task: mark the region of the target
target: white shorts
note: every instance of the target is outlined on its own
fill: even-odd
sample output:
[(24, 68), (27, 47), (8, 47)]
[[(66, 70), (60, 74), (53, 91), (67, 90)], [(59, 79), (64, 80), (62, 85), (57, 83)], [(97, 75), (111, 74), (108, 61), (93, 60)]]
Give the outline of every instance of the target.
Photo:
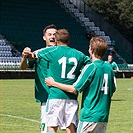
[(99, 123), (91, 122), (83, 122), (79, 121), (77, 132), (78, 133), (106, 133), (106, 129), (107, 123), (103, 122), (97, 122)]
[(41, 103), (40, 111), (41, 113), (41, 123), (46, 123), (46, 102), (42, 102), (44, 103)]
[(46, 133), (47, 131), (46, 118), (46, 102), (42, 102), (44, 103), (41, 103), (40, 112), (41, 116), (40, 117), (41, 121), (41, 125), (40, 130), (41, 128), (41, 133)]
[(55, 127), (57, 126), (61, 129), (63, 129), (63, 127), (68, 127), (72, 122), (77, 128), (78, 122), (78, 101), (76, 100), (60, 99), (49, 99), (47, 102), (46, 109), (47, 107), (46, 111), (47, 117), (46, 121), (47, 119), (47, 126)]

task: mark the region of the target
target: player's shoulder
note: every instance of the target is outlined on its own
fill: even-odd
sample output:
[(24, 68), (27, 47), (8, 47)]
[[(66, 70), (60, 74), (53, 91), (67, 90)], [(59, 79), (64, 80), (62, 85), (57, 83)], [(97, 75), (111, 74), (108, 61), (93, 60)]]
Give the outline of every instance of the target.
[(77, 53), (84, 54), (84, 53), (74, 48), (72, 49), (75, 50)]
[(110, 66), (109, 62), (108, 61), (104, 61), (104, 66)]
[(110, 63), (105, 63), (104, 61), (104, 68), (105, 68), (109, 71), (107, 72), (112, 71), (112, 65), (108, 64)]
[(96, 66), (94, 62), (93, 62), (89, 64), (86, 64), (84, 67), (87, 69), (91, 69), (91, 70), (95, 68), (96, 68)]
[(84, 56), (86, 56), (83, 52), (78, 50), (74, 48), (72, 48), (73, 51), (78, 54)]
[(94, 63), (89, 63), (91, 64), (87, 64), (83, 67), (82, 72), (83, 73), (89, 74), (90, 75), (94, 73), (97, 67)]
[(39, 49), (38, 52), (44, 52), (53, 50), (57, 49), (57, 46), (50, 46), (52, 47), (47, 47)]
[(34, 53), (44, 50), (46, 48), (41, 48), (36, 50), (35, 49)]
[(117, 65), (116, 62), (113, 61), (112, 64)]

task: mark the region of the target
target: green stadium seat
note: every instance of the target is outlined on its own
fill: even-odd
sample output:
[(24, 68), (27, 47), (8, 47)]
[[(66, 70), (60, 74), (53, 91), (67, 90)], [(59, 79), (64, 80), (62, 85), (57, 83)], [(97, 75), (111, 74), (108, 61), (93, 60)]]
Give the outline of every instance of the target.
[(75, 48), (79, 50), (80, 50), (86, 54), (88, 54), (88, 50), (89, 40), (85, 37), (86, 31), (85, 27), (81, 26), (81, 23), (77, 21), (74, 17), (63, 8), (60, 5), (56, 0), (50, 0), (40, 1), (42, 0), (36, 1), (35, 0), (29, 1), (21, 1), (11, 0), (13, 1), (7, 0), (2, 0), (1, 5), (1, 23), (2, 27), (0, 27), (2, 32), (1, 33), (20, 51), (22, 51), (24, 47), (28, 46), (32, 48), (32, 50), (35, 50), (41, 48), (45, 46), (45, 43), (42, 38), (42, 31), (45, 26), (54, 23), (57, 27), (58, 28), (65, 28), (70, 32), (71, 40), (70, 45)]

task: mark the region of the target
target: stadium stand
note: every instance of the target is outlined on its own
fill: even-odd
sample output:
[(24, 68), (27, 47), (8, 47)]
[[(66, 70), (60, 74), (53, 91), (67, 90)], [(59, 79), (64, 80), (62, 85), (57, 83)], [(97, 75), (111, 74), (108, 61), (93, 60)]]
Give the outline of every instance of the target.
[(81, 26), (80, 22), (77, 22), (74, 17), (69, 14), (64, 8), (60, 6), (60, 3), (56, 0), (48, 0), (42, 1), (44, 0), (35, 1), (37, 0), (27, 1), (21, 1), (11, 0), (13, 1), (7, 0), (2, 0), (1, 5), (2, 22), (1, 22), (3, 26), (1, 28), (2, 34), (7, 37), (7, 40), (10, 40), (20, 52), (26, 46), (28, 46), (32, 48), (32, 50), (35, 50), (43, 47), (44, 43), (42, 37), (42, 31), (45, 26), (52, 23), (56, 25), (58, 29), (59, 28), (67, 28), (71, 36), (71, 47), (73, 47), (79, 50), (80, 50), (86, 54), (88, 54), (88, 50), (87, 52), (89, 42), (87, 38), (85, 37), (86, 31), (85, 27)]
[(84, 12), (82, 12), (71, 3), (68, 1), (63, 3), (63, 1), (62, 0), (60, 1), (64, 6), (65, 8), (69, 10), (69, 11), (75, 15), (75, 17), (77, 17), (82, 24), (83, 22), (83, 24), (87, 30), (90, 30), (95, 32), (95, 34), (102, 37), (107, 41), (108, 45), (111, 45), (111, 41), (110, 37), (106, 35), (106, 37), (104, 31), (100, 31), (100, 28), (95, 25), (95, 23), (90, 20), (91, 19), (87, 17), (82, 13)]
[[(100, 36), (102, 36), (108, 42), (109, 46), (108, 51), (105, 57), (104, 56), (104, 60), (107, 60), (107, 54), (111, 53), (112, 52), (111, 48), (113, 47), (114, 49), (114, 45), (112, 45), (112, 41), (108, 35), (88, 17), (78, 8), (70, 1), (72, 0), (41, 0), (35, 1), (37, 0), (28, 1), (18, 0), (20, 1), (12, 0), (1, 0), (1, 13), (0, 11), (1, 19), (0, 32), (1, 36), (0, 37), (0, 68), (6, 70), (10, 68), (17, 69), (19, 69), (19, 65), (21, 57), (21, 53), (24, 47), (28, 46), (29, 47), (34, 51), (35, 50), (44, 47), (44, 42), (42, 38), (43, 32), (42, 34), (43, 29), (45, 26), (53, 23), (54, 24), (59, 28), (65, 28), (69, 31), (71, 38), (70, 46), (75, 48), (81, 51), (87, 55), (88, 55), (88, 49), (89, 41), (86, 36), (86, 32), (90, 31), (94, 31), (95, 35)], [(114, 59), (116, 63), (125, 64), (128, 66), (125, 60), (124, 60), (117, 52), (113, 54)], [(17, 52), (21, 51), (17, 57), (13, 54), (12, 50), (13, 48), (17, 49)], [(129, 65), (130, 67), (131, 69), (131, 65)]]
[[(1, 70), (5, 69), (3, 70), (14, 69), (19, 69), (19, 65), (21, 64), (19, 64), (21, 60), (21, 56), (20, 52), (16, 49), (10, 44), (9, 43), (1, 34), (0, 36), (0, 70), (3, 69)], [(14, 53), (15, 51), (15, 55)]]
[[(101, 29), (97, 26), (96, 26), (94, 22), (89, 19), (91, 18), (89, 18), (82, 13), (84, 12), (82, 12), (75, 6), (74, 5), (74, 4), (69, 1), (59, 0), (62, 5), (66, 8), (66, 11), (68, 11), (78, 19), (75, 20), (78, 20), (82, 25), (83, 26), (85, 27), (87, 32), (91, 32), (95, 33), (96, 36), (100, 36), (106, 40), (108, 44), (108, 51), (110, 51), (109, 53), (111, 53), (111, 51), (110, 49), (113, 47), (113, 49), (116, 49), (112, 46), (112, 44), (111, 40), (109, 36), (105, 35), (105, 32), (100, 30)], [(124, 64), (127, 62), (119, 55), (118, 57), (118, 54), (115, 50), (115, 54), (113, 54), (114, 58), (114, 61), (119, 64)], [(107, 53), (104, 58), (104, 60), (107, 60)]]
[[(133, 51), (132, 43), (128, 40), (116, 29), (110, 24), (99, 14), (95, 11), (86, 3), (82, 0), (77, 0), (79, 1), (74, 0), (70, 0), (74, 5), (77, 8), (83, 13), (85, 17), (88, 17), (90, 21), (94, 23), (96, 25), (90, 26), (91, 28), (94, 27), (94, 28), (97, 27), (106, 34), (106, 36), (109, 36), (109, 38), (107, 38), (108, 43), (115, 46), (113, 47), (118, 50), (117, 52), (129, 63), (133, 63), (133, 55), (132, 51)], [(97, 30), (96, 33), (97, 35)], [(99, 32), (98, 35), (100, 34)], [(103, 34), (102, 36), (104, 36)]]

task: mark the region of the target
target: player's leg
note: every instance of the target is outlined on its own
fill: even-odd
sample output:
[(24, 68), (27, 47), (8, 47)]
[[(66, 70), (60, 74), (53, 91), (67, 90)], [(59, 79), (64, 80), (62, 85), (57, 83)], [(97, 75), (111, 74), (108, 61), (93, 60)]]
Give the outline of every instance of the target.
[(94, 131), (94, 133), (98, 133), (96, 132), (101, 133), (106, 133), (106, 131), (107, 123), (103, 122), (98, 122), (96, 127)]
[(66, 126), (66, 133), (76, 133), (76, 129), (78, 124), (78, 101), (76, 100), (66, 100), (66, 104), (64, 109), (65, 109), (64, 117), (66, 118), (64, 118), (65, 120), (66, 125), (65, 123)]
[(66, 133), (76, 133), (76, 128), (74, 124), (72, 123), (71, 122), (70, 126), (66, 127)]
[(48, 131), (56, 132), (59, 126), (60, 128), (63, 127), (64, 127), (63, 117), (62, 113), (63, 115), (62, 111), (64, 110), (63, 106), (64, 108), (64, 102), (65, 104), (64, 100), (60, 99), (49, 99), (47, 102), (46, 109), (47, 107), (46, 111), (47, 119), (46, 118), (47, 122), (47, 125)]
[(40, 110), (41, 114), (41, 133), (47, 133), (47, 129), (46, 120), (46, 102), (44, 102), (42, 103), (41, 104)]
[(55, 127), (49, 126), (47, 128), (47, 133), (56, 133), (57, 129), (58, 131), (58, 126)]
[(96, 132), (101, 133), (106, 133), (106, 128), (107, 124), (103, 122), (97, 122), (99, 123), (91, 122), (82, 122), (80, 121), (78, 125), (77, 133), (98, 133)]
[(77, 129), (77, 133), (94, 133), (94, 131), (97, 125), (97, 123), (91, 122), (83, 122), (79, 121), (78, 128)]

